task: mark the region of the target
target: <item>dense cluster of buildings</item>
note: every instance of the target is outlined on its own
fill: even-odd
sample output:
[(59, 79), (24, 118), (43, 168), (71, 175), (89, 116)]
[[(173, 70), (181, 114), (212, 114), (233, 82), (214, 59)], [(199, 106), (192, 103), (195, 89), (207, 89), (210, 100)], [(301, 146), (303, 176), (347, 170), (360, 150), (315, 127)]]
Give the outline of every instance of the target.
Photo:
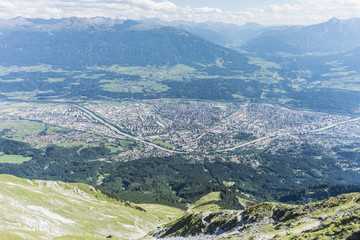
[[(248, 139), (236, 138), (237, 133), (247, 133), (261, 140), (250, 145), (260, 148), (270, 147), (274, 150), (285, 148), (294, 143), (300, 143), (307, 142), (319, 144), (329, 148), (338, 144), (355, 142), (360, 133), (360, 125), (359, 121), (346, 122), (351, 117), (291, 109), (269, 104), (262, 104), (246, 103), (238, 105), (227, 103), (181, 101), (175, 100), (154, 100), (152, 101), (124, 102), (116, 105), (97, 103), (89, 103), (85, 107), (92, 112), (123, 132), (132, 135), (134, 140), (122, 135), (98, 121), (76, 106), (64, 105), (41, 107), (19, 112), (11, 116), (11, 118), (39, 121), (50, 126), (55, 126), (69, 130), (65, 133), (59, 134), (54, 133), (40, 136), (36, 135), (29, 135), (24, 137), (25, 141), (34, 143), (43, 142), (55, 144), (66, 141), (71, 142), (76, 141), (94, 143), (108, 142), (117, 143), (119, 139), (132, 140), (142, 147), (125, 149), (120, 155), (125, 158), (136, 158), (156, 152), (157, 155), (167, 155), (166, 151), (156, 150), (146, 142), (167, 144), (167, 148), (184, 152), (204, 152), (217, 151), (235, 147), (249, 141)], [(341, 122), (347, 123), (322, 130), (322, 127), (329, 126)], [(141, 143), (135, 140), (140, 138), (145, 141)]]

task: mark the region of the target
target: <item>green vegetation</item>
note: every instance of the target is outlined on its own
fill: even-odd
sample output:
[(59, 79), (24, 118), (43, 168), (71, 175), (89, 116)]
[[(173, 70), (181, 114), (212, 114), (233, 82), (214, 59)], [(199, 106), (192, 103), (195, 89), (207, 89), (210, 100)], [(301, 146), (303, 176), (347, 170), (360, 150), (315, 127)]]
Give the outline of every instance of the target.
[(40, 232), (27, 230), (21, 229), (7, 229), (3, 230), (0, 230), (0, 239), (15, 240), (37, 239), (45, 239), (47, 238), (46, 234), (44, 234)]
[(154, 79), (158, 81), (170, 80), (177, 81), (182, 81), (184, 76), (194, 73), (197, 69), (181, 64), (176, 64), (178, 65), (168, 67), (166, 66), (158, 67), (154, 66), (142, 67), (127, 67), (123, 66), (115, 65), (108, 67), (92, 67), (88, 69), (93, 70), (103, 70), (120, 74), (125, 74), (137, 76), (141, 76), (143, 78), (147, 78)]
[(249, 208), (243, 212), (238, 211), (197, 212), (192, 214), (188, 214), (181, 218), (171, 223), (167, 224), (158, 231), (154, 232), (153, 236), (161, 237), (180, 236), (197, 236), (213, 234), (220, 238), (227, 237), (224, 239), (260, 239), (264, 238), (279, 239), (357, 239), (359, 235), (360, 221), (359, 209), (360, 193), (354, 193), (336, 197), (302, 206), (297, 206), (287, 205), (269, 202), (262, 203)]
[(119, 140), (119, 144), (123, 147), (125, 148), (133, 146), (137, 145), (136, 144), (135, 142), (127, 140)]
[(360, 192), (360, 185), (350, 184), (321, 184), (310, 187), (292, 190), (280, 197), (279, 200), (283, 202), (298, 204), (305, 204), (310, 201), (327, 199), (331, 196), (335, 196), (346, 193), (356, 192)]
[[(201, 232), (218, 233), (225, 229), (230, 229), (241, 220), (246, 221), (245, 229), (253, 224), (264, 225), (261, 230), (269, 232), (268, 238), (324, 238), (335, 235), (350, 239), (359, 236), (352, 230), (359, 228), (358, 215), (350, 213), (335, 202), (325, 203), (325, 207), (314, 204), (298, 207), (266, 202), (248, 209), (244, 212), (223, 212), (224, 209), (240, 209), (253, 205), (252, 201), (277, 201), (295, 204), (306, 203), (349, 192), (360, 191), (360, 147), (356, 145), (334, 147), (330, 150), (316, 145), (300, 144), (284, 149), (255, 149), (249, 148), (217, 153), (215, 148), (204, 154), (165, 155), (160, 151), (153, 151), (161, 157), (139, 157), (138, 152), (146, 150), (145, 156), (150, 156), (153, 152), (135, 141), (120, 140), (116, 143), (90, 144), (84, 140), (64, 142), (53, 146), (44, 136), (52, 134), (58, 136), (69, 134), (68, 130), (36, 122), (21, 120), (0, 120), (0, 172), (35, 179), (45, 179), (87, 183), (109, 192), (103, 194), (85, 185), (77, 184), (66, 186), (56, 182), (67, 190), (73, 187), (92, 198), (115, 204), (123, 204), (129, 216), (136, 216), (130, 219), (123, 215), (115, 220), (128, 226), (131, 230), (143, 232), (146, 227), (140, 231), (135, 210), (164, 222), (177, 216), (190, 205), (189, 212), (212, 211), (208, 215), (197, 214), (184, 216), (181, 223), (168, 234), (193, 235)], [(172, 28), (149, 29), (145, 31), (132, 31), (128, 27), (137, 23), (127, 20), (110, 31), (93, 29), (91, 33), (66, 30), (64, 39), (63, 30), (51, 31), (50, 35), (41, 31), (27, 31), (28, 36), (24, 38), (20, 30), (1, 35), (2, 43), (8, 48), (1, 48), (0, 87), (0, 99), (9, 99), (0, 104), (0, 113), (15, 113), (38, 107), (41, 102), (54, 108), (58, 103), (96, 101), (119, 105), (130, 99), (139, 99), (154, 102), (158, 99), (205, 100), (227, 102), (236, 105), (240, 102), (257, 103), (278, 103), (295, 108), (352, 115), (359, 113), (360, 99), (359, 49), (332, 55), (313, 53), (302, 54), (302, 50), (272, 39), (259, 39), (246, 47), (255, 48), (250, 59), (232, 50), (223, 48)], [(0, 238), (46, 238), (48, 234), (21, 230), (0, 230)], [(40, 182), (14, 180), (24, 188), (15, 190), (13, 194), (37, 196), (25, 191), (32, 187), (40, 187)], [(245, 132), (234, 132), (228, 142), (253, 141), (256, 135)], [(72, 235), (71, 228), (68, 236), (59, 236), (63, 239), (103, 237), (121, 234), (103, 232), (96, 236), (87, 236), (87, 231), (78, 236)], [(54, 210), (59, 216), (66, 216), (56, 220), (72, 219), (72, 209), (70, 205)], [(176, 146), (160, 140), (152, 142), (165, 148), (172, 149)], [(201, 135), (201, 141), (217, 141), (213, 134)], [(336, 199), (346, 207), (357, 207), (348, 199)], [(152, 202), (178, 207), (174, 215), (171, 207), (151, 206)], [(47, 206), (46, 192), (40, 199), (36, 206)], [(303, 134), (298, 134), (295, 141), (306, 143)], [(208, 123), (221, 122), (221, 118), (209, 117)], [(121, 201), (120, 197), (142, 205), (137, 206)], [(81, 229), (92, 229), (91, 223), (85, 222)], [(248, 230), (247, 235), (256, 239), (257, 234)], [(103, 41), (104, 31), (108, 34), (109, 41)], [(87, 221), (86, 217), (79, 214), (79, 221)], [(110, 220), (99, 214), (96, 219)], [(55, 39), (57, 52), (52, 52)], [(331, 217), (333, 211), (342, 213)], [(35, 208), (37, 212), (44, 213), (43, 209)], [(37, 51), (46, 47), (49, 51)], [(107, 222), (114, 227), (115, 221)], [(25, 66), (10, 66), (17, 63)], [(19, 49), (24, 49), (19, 56)]]
[(159, 140), (155, 141), (152, 141), (153, 143), (166, 148), (169, 149), (173, 149), (174, 147), (169, 143)]
[(10, 92), (2, 93), (6, 98), (13, 100), (18, 100), (29, 101), (36, 100), (36, 93), (35, 93), (31, 91), (14, 91)]
[[(268, 101), (278, 102), (289, 106), (330, 112), (353, 113), (360, 103), (360, 99), (357, 93), (359, 89), (358, 82), (360, 76), (351, 69), (345, 70), (344, 66), (335, 66), (325, 65), (320, 72), (311, 66), (297, 70), (295, 74), (290, 74), (286, 66), (282, 68), (274, 61), (257, 58), (251, 61), (260, 68), (252, 73), (244, 71), (232, 71), (230, 66), (221, 67), (202, 65), (197, 67), (178, 64), (171, 66), (162, 65), (156, 66), (127, 66), (115, 65), (96, 67), (89, 67), (85, 70), (71, 69), (64, 71), (47, 65), (42, 67), (35, 66), (22, 68), (4, 68), (3, 75), (0, 82), (3, 97), (7, 97), (11, 99), (30, 100), (58, 100), (63, 96), (68, 96), (61, 100), (72, 99), (94, 99), (106, 101), (110, 100), (115, 101), (126, 98), (143, 99), (169, 98), (174, 99), (184, 98), (202, 100), (241, 101), (261, 99)], [(338, 80), (339, 76), (333, 77), (334, 74), (341, 74), (342, 81)]]
[(233, 187), (231, 186), (235, 185), (235, 182), (229, 182), (223, 181), (223, 184), (228, 187)]
[(21, 140), (23, 136), (30, 135), (37, 135), (41, 132), (45, 130), (45, 125), (41, 123), (32, 121), (22, 120), (0, 120), (0, 132), (6, 130), (6, 137)]
[(279, 103), (283, 104), (287, 104), (288, 103), (294, 101), (294, 99), (288, 98), (281, 98), (280, 100), (279, 98)]
[(4, 76), (13, 72), (51, 72), (53, 71), (51, 65), (50, 65), (40, 64), (42, 65), (26, 66), (0, 66), (0, 76)]
[(272, 62), (265, 61), (264, 59), (258, 58), (252, 58), (254, 57), (250, 58), (250, 63), (253, 64), (260, 66), (262, 69), (266, 69), (271, 68), (275, 69), (279, 69), (282, 67), (279, 67), (276, 63)]
[(1, 154), (0, 152), (0, 163), (5, 163), (16, 164), (20, 164), (31, 160), (33, 158), (31, 157), (26, 157), (19, 155), (13, 155)]
[(233, 138), (241, 141), (247, 141), (245, 142), (251, 141), (257, 139), (255, 138), (257, 137), (252, 134), (243, 132), (239, 132), (232, 134)]
[(122, 84), (114, 83), (109, 83), (107, 82), (111, 82), (107, 80), (103, 81), (100, 82), (105, 82), (107, 83), (101, 86), (103, 90), (113, 92), (131, 92), (131, 88), (127, 88), (123, 87), (123, 85)]
[[(78, 143), (72, 143), (65, 147), (57, 146), (49, 146), (44, 149), (31, 148), (30, 144), (7, 139), (0, 138), (0, 152), (6, 155), (17, 155), (20, 160), (30, 160), (19, 164), (0, 164), (0, 173), (14, 174), (20, 177), (35, 179), (45, 179), (60, 180), (68, 182), (81, 182), (97, 186), (120, 197), (138, 203), (159, 203), (186, 209), (186, 203), (194, 203), (204, 196), (212, 192), (221, 192), (220, 199), (208, 203), (217, 205), (222, 209), (239, 209), (243, 207), (239, 202), (238, 197), (253, 201), (278, 200), (285, 202), (293, 202), (294, 197), (301, 201), (307, 201), (308, 196), (313, 200), (328, 198), (327, 187), (332, 196), (357, 190), (358, 188), (347, 185), (337, 187), (325, 186), (315, 194), (303, 194), (302, 191), (313, 192), (309, 187), (326, 182), (334, 184), (346, 181), (358, 183), (359, 179), (359, 173), (352, 171), (343, 171), (337, 164), (335, 157), (319, 146), (313, 145), (304, 145), (273, 154), (265, 151), (251, 149), (246, 151), (240, 151), (229, 154), (224, 152), (222, 157), (229, 160), (224, 161), (220, 160), (199, 162), (188, 160), (180, 155), (165, 157), (153, 157), (125, 162), (118, 162), (116, 157), (119, 149), (116, 144), (107, 144), (93, 145)], [(254, 168), (244, 163), (229, 162), (235, 156), (240, 159), (246, 158), (250, 155), (259, 162), (259, 166)], [(125, 149), (138, 147), (133, 141), (120, 140), (118, 144)], [(290, 193), (296, 193), (293, 197)]]
[(102, 89), (106, 91), (113, 92), (137, 93), (153, 92), (157, 93), (164, 92), (170, 89), (167, 85), (162, 84), (155, 81), (147, 81), (125, 82), (121, 82), (117, 80), (102, 80), (99, 82), (103, 83), (107, 83), (101, 86)]
[(192, 203), (192, 208), (193, 212), (209, 211), (216, 212), (214, 211), (218, 211), (221, 209), (219, 205), (217, 203), (221, 200), (220, 197), (220, 192), (212, 192), (202, 197), (197, 201), (193, 204)]
[[(34, 104), (25, 102), (2, 102), (0, 106), (0, 109), (1, 113), (7, 114), (11, 113), (15, 113), (29, 109), (31, 109), (39, 107), (49, 106), (51, 105), (38, 103)], [(6, 124), (3, 120), (1, 126), (4, 124)], [(14, 120), (9, 120), (12, 121), (16, 121)]]
[[(0, 238), (7, 239), (103, 239), (111, 235), (115, 239), (138, 239), (143, 237), (148, 231), (156, 229), (156, 226), (174, 220), (181, 214), (180, 210), (173, 208), (154, 205), (148, 205), (145, 210), (141, 207), (128, 202), (111, 198), (92, 187), (84, 184), (71, 184), (60, 182), (53, 182), (45, 181), (20, 179), (9, 175), (0, 175), (0, 185), (2, 193), (6, 198), (6, 201), (1, 201), (0, 206), (1, 227)], [(34, 229), (32, 232), (25, 229)], [(155, 213), (156, 208), (159, 212)]]
[(85, 142), (73, 141), (75, 142), (65, 142), (57, 144), (57, 146), (69, 148), (74, 147), (80, 147), (78, 151), (79, 151), (85, 148), (92, 147), (98, 147), (99, 145), (100, 144), (93, 145), (95, 144), (89, 144)]
[[(76, 236), (78, 235), (66, 235), (64, 236), (53, 238), (53, 240), (102, 240), (105, 238), (103, 237), (96, 237), (88, 235)], [(111, 236), (111, 239), (118, 240), (122, 239), (110, 234), (107, 237)]]

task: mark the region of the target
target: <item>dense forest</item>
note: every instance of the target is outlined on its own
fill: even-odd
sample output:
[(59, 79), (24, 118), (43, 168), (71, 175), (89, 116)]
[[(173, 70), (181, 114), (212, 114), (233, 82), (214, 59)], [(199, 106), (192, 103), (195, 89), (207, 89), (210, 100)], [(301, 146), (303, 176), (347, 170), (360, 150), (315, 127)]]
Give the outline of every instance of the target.
[[(70, 147), (50, 146), (43, 150), (32, 148), (29, 144), (17, 141), (0, 138), (0, 152), (25, 156), (33, 158), (29, 161), (19, 164), (0, 163), (0, 172), (32, 179), (59, 180), (69, 182), (83, 182), (93, 185), (124, 199), (136, 202), (160, 203), (182, 207), (187, 203), (196, 201), (205, 194), (216, 191), (222, 192), (222, 200), (221, 205), (233, 208), (239, 208), (233, 200), (235, 195), (257, 201), (270, 200), (277, 200), (285, 202), (304, 202), (311, 198), (315, 200), (322, 199), (329, 194), (323, 194), (326, 188), (331, 195), (337, 195), (345, 192), (360, 191), (359, 187), (350, 184), (360, 184), (360, 178), (359, 173), (351, 171), (343, 171), (336, 162), (336, 156), (330, 154), (318, 145), (304, 145), (300, 147), (281, 151), (275, 154), (262, 150), (251, 150), (234, 152), (240, 159), (250, 155), (259, 162), (259, 166), (255, 168), (248, 164), (226, 161), (219, 159), (211, 160), (194, 161), (187, 156), (177, 155), (169, 157), (147, 158), (125, 162), (99, 161), (100, 158), (110, 159), (112, 152), (104, 146), (83, 148), (79, 147)], [(319, 194), (305, 194), (316, 190)], [(232, 185), (224, 184), (231, 181)], [(314, 156), (324, 156), (320, 159)]]

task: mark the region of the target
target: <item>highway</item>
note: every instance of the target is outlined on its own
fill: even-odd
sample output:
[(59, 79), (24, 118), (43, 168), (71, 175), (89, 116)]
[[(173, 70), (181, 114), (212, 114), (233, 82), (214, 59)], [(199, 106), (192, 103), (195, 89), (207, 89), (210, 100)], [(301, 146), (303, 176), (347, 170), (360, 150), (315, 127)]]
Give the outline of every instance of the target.
[[(100, 117), (96, 114), (90, 110), (80, 105), (74, 104), (74, 106), (85, 113), (92, 118), (96, 120), (118, 134), (126, 137), (133, 140), (140, 142), (144, 144), (149, 145), (160, 150), (175, 154), (183, 154), (188, 152), (179, 151), (168, 149), (163, 147), (147, 141), (143, 139), (129, 134), (121, 131), (119, 128)], [(314, 133), (330, 129), (334, 127), (342, 125), (350, 122), (359, 121), (360, 117), (355, 118), (340, 122), (321, 127), (313, 130), (309, 130), (305, 132), (290, 132), (286, 133), (272, 134), (258, 138), (254, 140), (237, 145), (233, 147), (214, 151), (219, 153), (224, 152), (232, 151), (242, 147), (244, 147), (270, 138), (274, 138), (282, 136), (290, 135), (307, 134)]]
[(102, 124), (118, 134), (130, 139), (140, 142), (144, 144), (149, 145), (160, 150), (175, 154), (177, 154), (186, 153), (184, 152), (178, 151), (165, 148), (155, 144), (147, 141), (135, 136), (133, 136), (127, 133), (123, 132), (117, 127), (111, 123), (108, 122), (90, 110), (82, 106), (74, 104), (73, 106), (77, 108), (92, 118), (96, 120)]
[(282, 136), (291, 135), (297, 135), (301, 133), (304, 134), (314, 133), (325, 130), (330, 129), (337, 126), (342, 125), (347, 123), (356, 121), (360, 120), (360, 117), (356, 118), (355, 118), (340, 122), (332, 124), (315, 129), (304, 132), (292, 132), (276, 134), (272, 134), (267, 136), (264, 136), (260, 138), (241, 144), (237, 145), (233, 147), (216, 151), (217, 152), (223, 152), (232, 151), (237, 149), (243, 147), (262, 141), (270, 138), (274, 138)]

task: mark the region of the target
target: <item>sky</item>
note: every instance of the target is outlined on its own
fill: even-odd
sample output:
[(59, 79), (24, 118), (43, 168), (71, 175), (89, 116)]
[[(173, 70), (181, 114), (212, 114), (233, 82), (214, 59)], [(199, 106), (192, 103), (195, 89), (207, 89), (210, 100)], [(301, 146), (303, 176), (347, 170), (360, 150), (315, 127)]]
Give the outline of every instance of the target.
[(265, 25), (306, 25), (323, 22), (333, 17), (344, 19), (355, 17), (360, 17), (360, 0), (0, 0), (0, 18), (10, 19), (15, 17), (42, 18), (87, 17), (94, 17), (101, 16), (111, 18), (124, 18), (138, 20), (148, 18), (159, 18), (166, 21), (181, 20), (199, 22), (212, 21), (239, 24), (240, 25), (249, 22), (256, 22)]

